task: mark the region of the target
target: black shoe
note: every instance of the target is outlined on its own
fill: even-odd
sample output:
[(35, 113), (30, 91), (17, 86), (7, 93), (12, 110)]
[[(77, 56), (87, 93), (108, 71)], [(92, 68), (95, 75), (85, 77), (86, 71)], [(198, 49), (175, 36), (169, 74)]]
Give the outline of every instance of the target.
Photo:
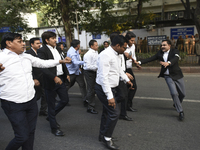
[(45, 111), (40, 111), (39, 114), (39, 116), (47, 116), (49, 114)]
[[(57, 128), (60, 128), (60, 126), (56, 121), (56, 124)], [(46, 120), (49, 121), (49, 118), (47, 116)]]
[(179, 114), (179, 120), (182, 121), (184, 120), (184, 114), (185, 113), (181, 112)]
[(83, 100), (84, 107), (87, 107), (88, 105), (88, 101), (86, 99), (84, 102)]
[[(101, 134), (99, 134), (99, 141), (101, 142), (103, 140), (104, 136)], [(115, 137), (111, 137), (112, 141), (117, 141), (119, 140)]]
[(103, 141), (103, 142), (106, 146), (108, 148), (112, 150), (119, 150), (119, 147), (113, 143), (112, 138), (110, 141), (106, 141), (104, 137), (102, 141)]
[(87, 112), (93, 114), (98, 114), (98, 112), (93, 109), (87, 109)]
[(174, 109), (175, 108), (175, 104), (173, 104)]
[(131, 107), (127, 108), (127, 111), (136, 112), (137, 112), (137, 109), (135, 109)]
[(65, 134), (59, 129), (52, 129), (51, 132), (56, 136), (64, 136)]
[(129, 117), (127, 115), (125, 116), (120, 116), (119, 119), (122, 119), (128, 121), (133, 121), (133, 119)]

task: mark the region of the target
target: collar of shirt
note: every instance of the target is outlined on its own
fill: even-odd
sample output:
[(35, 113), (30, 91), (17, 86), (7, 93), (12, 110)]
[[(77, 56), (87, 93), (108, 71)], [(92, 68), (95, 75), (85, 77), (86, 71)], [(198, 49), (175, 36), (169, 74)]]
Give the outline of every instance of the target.
[(35, 53), (37, 56), (37, 51), (35, 50), (31, 47), (31, 48)]
[(94, 53), (99, 53), (97, 51), (91, 48), (89, 48), (89, 52), (90, 51)]
[(119, 55), (111, 46), (107, 47), (110, 48), (113, 52), (114, 54), (118, 56)]
[(47, 44), (45, 45), (51, 50), (57, 49), (55, 48), (57, 47), (53, 47)]
[(19, 55), (14, 52), (6, 48), (5, 49), (4, 47), (3, 52), (8, 55), (8, 54), (12, 54)]

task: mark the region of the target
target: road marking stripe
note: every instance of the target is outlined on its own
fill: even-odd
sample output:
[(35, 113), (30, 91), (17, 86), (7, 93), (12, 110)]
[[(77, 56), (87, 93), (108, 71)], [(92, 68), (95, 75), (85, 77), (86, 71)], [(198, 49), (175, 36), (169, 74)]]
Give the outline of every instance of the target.
[[(165, 98), (151, 97), (143, 97), (135, 96), (136, 99), (145, 99), (154, 100), (167, 101), (172, 101), (172, 99), (170, 98)], [(200, 100), (184, 99), (183, 101), (186, 102), (191, 102), (200, 103)], [(81, 93), (73, 93), (69, 92), (69, 94), (76, 95), (81, 95)]]

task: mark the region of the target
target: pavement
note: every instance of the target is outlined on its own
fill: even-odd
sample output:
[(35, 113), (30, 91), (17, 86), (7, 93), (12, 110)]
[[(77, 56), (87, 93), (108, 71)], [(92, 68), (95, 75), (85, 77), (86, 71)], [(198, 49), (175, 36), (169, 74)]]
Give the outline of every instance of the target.
[[(159, 74), (160, 70), (160, 67), (146, 67), (140, 66), (143, 67), (139, 70), (135, 67), (133, 67), (133, 72), (136, 73), (136, 72), (141, 73), (157, 73), (158, 72)], [(185, 67), (179, 67), (181, 68), (183, 73), (200, 73), (200, 66), (189, 66)]]

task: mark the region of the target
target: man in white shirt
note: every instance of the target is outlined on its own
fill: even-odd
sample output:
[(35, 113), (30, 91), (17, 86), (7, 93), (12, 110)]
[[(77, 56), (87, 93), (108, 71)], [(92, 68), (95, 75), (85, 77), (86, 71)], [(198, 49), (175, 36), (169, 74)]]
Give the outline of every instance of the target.
[(153, 56), (149, 58), (139, 61), (138, 60), (138, 64), (144, 64), (155, 60), (159, 60), (161, 65), (161, 69), (160, 73), (158, 77), (164, 77), (169, 89), (174, 103), (173, 105), (176, 109), (179, 114), (179, 120), (182, 121), (184, 120), (184, 116), (183, 109), (181, 103), (182, 103), (185, 96), (185, 87), (183, 78), (183, 74), (178, 64), (179, 58), (180, 60), (179, 51), (176, 49), (171, 49), (171, 41), (169, 40), (163, 40), (161, 46), (161, 50), (160, 50)]
[(84, 68), (84, 75), (86, 80), (87, 86), (87, 94), (86, 98), (88, 101), (88, 103), (87, 112), (93, 114), (97, 114), (98, 112), (94, 110), (95, 106), (95, 92), (94, 88), (96, 81), (95, 83), (97, 67), (98, 49), (98, 44), (96, 40), (91, 40), (89, 43), (90, 50), (89, 48), (88, 52), (84, 55), (83, 59), (84, 63), (83, 70)]
[(100, 101), (102, 102), (103, 106), (103, 110), (101, 119), (100, 130), (100, 135), (102, 135), (102, 140), (106, 145), (108, 148), (113, 149), (118, 149), (118, 145), (117, 147), (113, 142), (112, 135), (120, 114), (119, 107), (115, 96), (120, 77), (125, 80), (128, 84), (132, 84), (124, 72), (121, 67), (120, 60), (121, 56), (120, 58), (119, 54), (123, 54), (127, 47), (127, 40), (121, 35), (117, 35), (119, 36), (115, 36), (112, 42), (111, 46), (110, 46), (104, 51), (99, 54), (97, 62), (97, 73), (95, 89), (97, 95)]
[(133, 83), (133, 89), (130, 89), (128, 93), (128, 99), (127, 106), (127, 110), (132, 112), (136, 112), (137, 110), (133, 108), (133, 102), (132, 102), (134, 97), (137, 90), (137, 86), (135, 77), (132, 70), (132, 64), (133, 64), (135, 60), (136, 62), (135, 48), (135, 44), (134, 46), (136, 36), (133, 32), (129, 31), (128, 31), (125, 37), (128, 41), (128, 47), (125, 52), (126, 57), (128, 55), (132, 56), (131, 57), (131, 59), (128, 59), (126, 62), (126, 72), (127, 72), (133, 76), (133, 80), (130, 81)]
[(24, 51), (25, 44), (22, 40), (22, 35), (15, 33), (7, 33), (2, 37), (1, 44), (3, 50), (0, 54), (0, 95), (1, 103), (2, 107), (10, 122), (14, 131), (15, 136), (10, 142), (5, 149), (8, 150), (16, 150), (22, 147), (22, 150), (33, 150), (34, 136), (36, 125), (37, 116), (38, 110), (36, 100), (34, 96), (35, 94), (33, 77), (32, 76), (32, 66), (35, 67), (44, 68), (53, 67), (62, 63), (68, 63), (72, 60), (66, 58), (65, 60), (51, 60), (47, 61), (37, 58), (25, 53), (23, 53)]

